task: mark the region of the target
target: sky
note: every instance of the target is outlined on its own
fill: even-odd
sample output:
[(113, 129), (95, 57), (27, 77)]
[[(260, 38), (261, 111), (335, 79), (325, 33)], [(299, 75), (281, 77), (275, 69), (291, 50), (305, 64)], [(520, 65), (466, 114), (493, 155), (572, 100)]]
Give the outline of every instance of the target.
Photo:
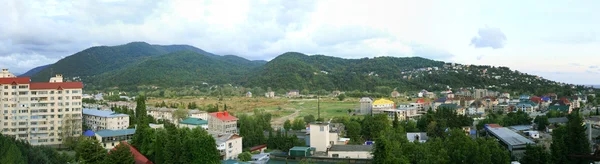
[(239, 0), (233, 1), (213, 0), (96, 0), (65, 1), (49, 0), (1, 0), (0, 5), (0, 67), (9, 69), (13, 72), (23, 73), (34, 67), (53, 63), (65, 57), (93, 46), (108, 45), (120, 45), (135, 41), (143, 41), (152, 44), (188, 44), (216, 54), (240, 56), (252, 60), (270, 60), (283, 53), (291, 51), (348, 58), (358, 58), (384, 56), (406, 57), (417, 56), (449, 62), (468, 64), (503, 66), (557, 81), (578, 84), (600, 84), (600, 21), (598, 21), (600, 1), (587, 0), (575, 1), (549, 0), (544, 1), (514, 0), (496, 1), (462, 0), (451, 1), (445, 0), (368, 0), (355, 1), (351, 0)]

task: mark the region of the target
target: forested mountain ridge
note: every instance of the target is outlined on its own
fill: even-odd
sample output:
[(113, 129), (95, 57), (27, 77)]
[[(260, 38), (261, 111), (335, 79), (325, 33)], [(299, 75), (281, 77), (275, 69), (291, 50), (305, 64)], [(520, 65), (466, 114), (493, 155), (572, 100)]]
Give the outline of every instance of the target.
[(47, 65), (39, 66), (32, 69), (22, 74), (18, 75), (20, 77), (29, 77), (36, 74), (45, 68), (51, 65), (49, 64)]
[(32, 77), (32, 81), (47, 81), (51, 74), (62, 73), (66, 80), (75, 81), (83, 81), (87, 90), (100, 90), (115, 89), (133, 92), (155, 88), (195, 88), (229, 84), (251, 88), (271, 88), (278, 91), (287, 90), (306, 90), (313, 91), (320, 90), (363, 91), (385, 93), (391, 92), (394, 88), (400, 91), (417, 91), (423, 89), (434, 91), (445, 90), (449, 88), (487, 88), (500, 91), (513, 91), (526, 93), (549, 92), (560, 92), (570, 89), (567, 85), (511, 70), (506, 67), (498, 67), (454, 64), (417, 57), (383, 57), (352, 59), (347, 59), (322, 55), (307, 55), (296, 52), (283, 53), (270, 61), (253, 61), (233, 55), (222, 56), (213, 54), (189, 45), (153, 45), (143, 42), (134, 42), (123, 45), (92, 47), (65, 58), (43, 69)]

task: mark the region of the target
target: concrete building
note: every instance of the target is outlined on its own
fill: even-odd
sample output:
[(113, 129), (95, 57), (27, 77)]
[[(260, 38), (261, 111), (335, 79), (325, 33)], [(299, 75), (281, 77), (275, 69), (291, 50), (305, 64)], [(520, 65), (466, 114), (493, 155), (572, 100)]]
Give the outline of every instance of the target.
[(83, 84), (80, 82), (63, 82), (61, 74), (51, 78), (50, 82), (30, 82), (30, 77), (17, 77), (4, 68), (0, 74), (0, 133), (21, 140), (27, 141), (32, 145), (58, 145), (62, 143), (62, 136), (67, 136), (78, 137), (82, 131), (81, 127), (82, 121), (82, 92)]
[(349, 158), (368, 159), (373, 158), (371, 153), (373, 149), (373, 145), (333, 145), (329, 150), (327, 153), (328, 157), (337, 158)]
[(196, 110), (189, 110), (189, 112), (188, 113), (190, 118), (196, 118), (204, 120), (208, 120), (208, 113), (204, 111)]
[(126, 129), (129, 125), (129, 115), (116, 113), (112, 111), (91, 109), (84, 108), (82, 114), (83, 112), (83, 120), (90, 129), (95, 131), (107, 129), (113, 130)]
[(519, 159), (524, 156), (525, 149), (527, 144), (535, 145), (534, 144), (536, 143), (515, 132), (507, 128), (503, 127), (493, 124), (487, 124), (486, 123), (485, 128), (489, 133), (488, 134), (496, 138), (500, 141), (502, 145), (508, 149), (511, 154), (513, 158)]
[(275, 96), (275, 92), (271, 91), (265, 93), (265, 97), (270, 98), (274, 98)]
[(159, 120), (161, 119), (164, 120), (174, 123), (173, 120), (174, 120), (173, 116), (173, 112), (177, 109), (171, 108), (147, 108), (147, 114), (150, 115), (156, 119)]
[(410, 142), (414, 142), (417, 141), (421, 143), (423, 143), (427, 141), (428, 139), (427, 133), (425, 132), (410, 132), (406, 133), (408, 141)]
[(120, 142), (125, 141), (129, 141), (132, 139), (135, 132), (135, 129), (131, 128), (133, 129), (110, 130), (101, 130), (96, 132), (95, 135), (96, 139), (100, 142), (105, 149), (111, 149), (118, 145)]
[(287, 97), (299, 97), (300, 95), (299, 90), (291, 90), (287, 93)]
[(363, 97), (359, 100), (360, 104), (360, 108), (359, 113), (362, 114), (371, 114), (372, 110), (373, 103), (373, 99), (369, 97)]
[(209, 113), (208, 126), (208, 130), (210, 131), (222, 133), (237, 133), (237, 121), (238, 119), (236, 117), (232, 116), (227, 112), (226, 111), (224, 112), (219, 112)]
[(236, 159), (238, 155), (242, 153), (242, 137), (236, 134), (230, 133), (220, 133), (210, 132), (211, 136), (212, 135), (216, 142), (217, 148), (219, 151), (223, 160)]
[(373, 102), (372, 111), (375, 114), (384, 112), (386, 110), (391, 110), (395, 109), (395, 104), (393, 101), (385, 99), (380, 99), (376, 100)]
[(339, 124), (323, 122), (314, 122), (309, 125), (310, 130), (309, 131), (310, 147), (314, 147), (316, 152), (327, 152), (332, 145), (345, 145), (348, 140), (339, 138), (339, 134), (341, 129), (343, 129), (343, 125)]
[(387, 114), (390, 119), (393, 120), (395, 116), (394, 115), (395, 112), (399, 120), (403, 120), (414, 119), (420, 116), (418, 108), (415, 106), (410, 104), (406, 104), (404, 105), (399, 105), (397, 109), (386, 110), (382, 111)]
[(199, 127), (205, 130), (208, 130), (208, 121), (197, 118), (195, 118), (189, 117), (191, 118), (188, 118), (179, 122), (179, 127), (187, 127), (191, 129), (198, 127)]

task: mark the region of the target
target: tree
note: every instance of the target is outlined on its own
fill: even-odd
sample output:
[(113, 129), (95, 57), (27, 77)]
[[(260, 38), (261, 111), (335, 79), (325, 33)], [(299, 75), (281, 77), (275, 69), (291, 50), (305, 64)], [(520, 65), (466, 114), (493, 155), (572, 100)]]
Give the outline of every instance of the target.
[(307, 124), (312, 123), (310, 122), (315, 122), (316, 120), (315, 121), (315, 116), (311, 114), (310, 115), (304, 116), (304, 120), (306, 123)]
[(339, 95), (338, 96), (338, 100), (341, 101), (345, 101), (343, 100), (347, 97), (346, 96), (345, 94), (341, 94)]
[(76, 150), (75, 148), (76, 154), (76, 158), (78, 162), (89, 164), (102, 164), (106, 155), (106, 151), (100, 144), (97, 140), (95, 140), (87, 138), (82, 138), (77, 145)]
[(565, 126), (561, 126), (552, 130), (552, 142), (550, 147), (551, 149), (551, 155), (553, 163), (569, 163), (569, 161), (567, 158), (567, 146), (565, 142), (566, 136), (567, 131)]
[(129, 146), (125, 143), (119, 143), (114, 149), (110, 151), (105, 160), (105, 163), (116, 164), (131, 164), (135, 163), (134, 157), (130, 150)]
[(392, 123), (392, 127), (394, 127), (395, 128), (400, 126), (399, 119), (398, 121), (398, 116), (396, 112), (394, 112), (394, 118)]
[(547, 117), (545, 116), (539, 116), (535, 118), (534, 121), (536, 123), (537, 127), (536, 129), (540, 131), (545, 131), (547, 125), (548, 126), (550, 124)]
[(291, 130), (292, 124), (291, 126), (291, 121), (290, 120), (286, 120), (284, 123), (284, 129), (287, 131)]
[(543, 146), (539, 146), (529, 145), (529, 143), (526, 147), (525, 155), (521, 158), (520, 162), (522, 163), (533, 164), (549, 164), (550, 162), (550, 155), (545, 149)]
[[(567, 155), (585, 155), (590, 154), (591, 150), (590, 149), (590, 145), (589, 141), (586, 136), (586, 126), (584, 126), (583, 117), (579, 114), (579, 110), (575, 110), (570, 114), (568, 116), (568, 122), (566, 126), (567, 128), (567, 135), (565, 139), (565, 143), (567, 146)], [(589, 163), (589, 160), (578, 158), (571, 158), (570, 161), (572, 163)]]
[(363, 143), (363, 139), (361, 137), (361, 126), (359, 122), (355, 121), (351, 121), (345, 125), (347, 137), (351, 138), (350, 139), (350, 143), (348, 144), (361, 144)]
[(178, 109), (174, 111), (173, 114), (174, 121), (178, 122), (187, 118), (189, 114), (188, 115), (189, 111), (188, 109)]
[(302, 119), (295, 119), (293, 122), (292, 128), (293, 130), (297, 130), (298, 131), (306, 128), (305, 123)]
[(11, 164), (13, 163), (18, 164), (25, 164), (26, 162), (25, 157), (24, 159), (21, 153), (21, 152), (17, 146), (17, 145), (11, 142), (5, 141), (3, 144), (2, 142), (0, 146), (3, 146), (3, 148), (1, 148), (5, 150), (0, 150), (0, 152), (5, 151), (1, 154), (0, 155), (0, 163), (4, 163)]
[(252, 154), (250, 152), (246, 151), (247, 152), (244, 152), (238, 155), (239, 160), (242, 161), (248, 161), (252, 160)]
[(60, 135), (61, 136), (63, 145), (67, 147), (69, 150), (73, 150), (77, 145), (77, 139), (75, 135), (81, 133), (82, 123), (81, 119), (77, 119), (73, 118), (71, 114), (65, 114), (61, 115), (63, 116), (62, 124), (59, 130), (61, 130)]

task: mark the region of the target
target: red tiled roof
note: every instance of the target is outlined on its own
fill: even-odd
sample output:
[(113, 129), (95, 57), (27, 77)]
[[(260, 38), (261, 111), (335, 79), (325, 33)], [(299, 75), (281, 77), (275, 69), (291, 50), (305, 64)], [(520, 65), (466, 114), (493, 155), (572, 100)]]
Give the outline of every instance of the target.
[(42, 82), (39, 82), (35, 83), (31, 83), (30, 85), (30, 89), (57, 89), (61, 90), (62, 89), (66, 89), (83, 88), (83, 86), (82, 82), (62, 82), (56, 83)]
[[(133, 154), (134, 158), (136, 164), (154, 164), (137, 150), (137, 149), (126, 142), (122, 142), (119, 144), (124, 144), (128, 146), (129, 147), (132, 154)], [(116, 148), (116, 147), (112, 149), (113, 150), (117, 149)], [(109, 153), (110, 155), (110, 152)]]
[(208, 113), (212, 116), (224, 121), (232, 121), (237, 120), (239, 119), (235, 117), (230, 115), (229, 113), (225, 111), (226, 112), (218, 112)]
[(17, 77), (15, 78), (0, 78), (0, 84), (29, 84), (30, 82), (30, 78), (28, 77)]
[(265, 148), (268, 146), (265, 144), (261, 145), (260, 145), (252, 147), (250, 149), (251, 153), (253, 151), (261, 150), (259, 149)]
[(536, 103), (539, 104), (542, 102), (542, 98), (540, 97), (535, 96), (530, 98), (531, 101)]

